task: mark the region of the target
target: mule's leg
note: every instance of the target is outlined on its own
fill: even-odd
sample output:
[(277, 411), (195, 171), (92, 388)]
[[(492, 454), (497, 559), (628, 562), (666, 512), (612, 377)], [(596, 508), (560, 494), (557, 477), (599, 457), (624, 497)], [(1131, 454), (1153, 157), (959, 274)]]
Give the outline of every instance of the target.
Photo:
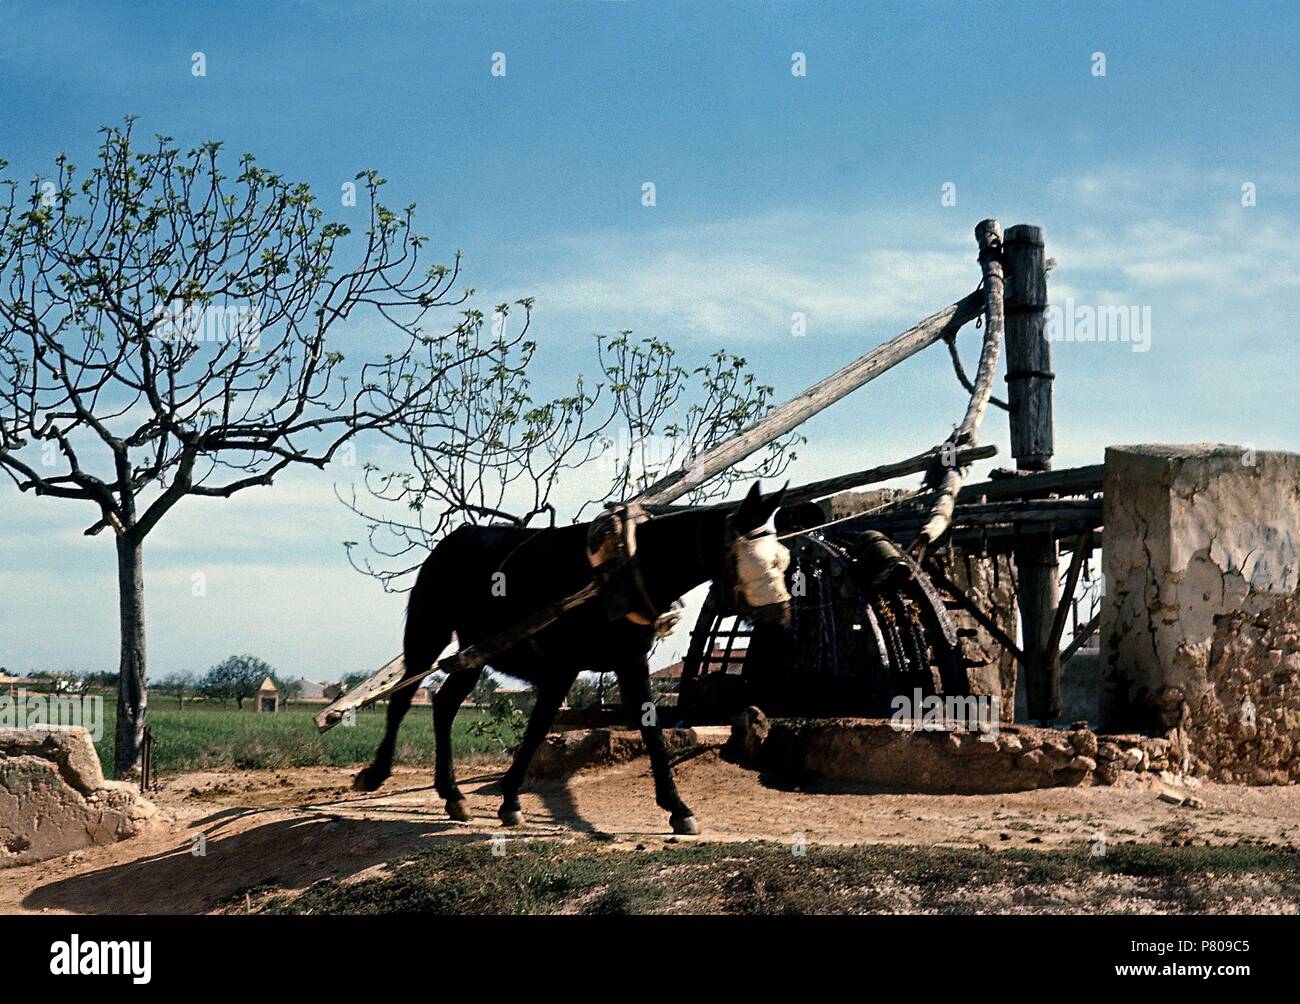
[(576, 676), (576, 672), (539, 686), (536, 702), (524, 735), (513, 759), (501, 782), (503, 801), (498, 814), (503, 824), (507, 826), (518, 826), (522, 820), (518, 794), (533, 756), (545, 738), (554, 722), (556, 715)]
[(670, 814), (670, 823), (675, 834), (699, 834), (699, 827), (692, 812), (681, 799), (674, 782), (657, 713), (652, 701), (648, 665), (644, 661), (615, 670), (622, 700), (629, 713), (634, 715), (639, 726), (650, 762), (654, 780), (656, 803)]
[[(357, 791), (376, 791), (390, 776), (397, 735), (399, 727), (413, 700), (415, 687), (409, 686), (391, 695), (388, 702), (385, 734), (376, 752), (373, 762), (357, 774), (353, 786)], [(408, 672), (403, 679), (408, 680), (415, 676), (427, 673), (428, 667), (414, 672)]]
[(477, 671), (464, 671), (451, 673), (434, 696), (433, 709), (435, 733), (435, 789), (444, 800), (448, 817), (458, 821), (468, 821), (469, 815), (463, 796), (456, 783), (452, 752), (451, 731), (454, 717), (465, 699), (474, 688), (482, 673), (481, 669)]
[[(427, 675), (438, 655), (451, 642), (452, 628), (438, 595), (438, 586), (446, 577), (445, 567), (447, 560), (443, 550), (444, 540), (433, 551), (422, 566), (410, 594), (403, 640), (404, 682)], [(415, 688), (411, 685), (392, 695), (388, 704), (385, 734), (371, 764), (357, 775), (353, 787), (365, 791), (374, 791), (389, 777), (399, 727), (412, 702)]]

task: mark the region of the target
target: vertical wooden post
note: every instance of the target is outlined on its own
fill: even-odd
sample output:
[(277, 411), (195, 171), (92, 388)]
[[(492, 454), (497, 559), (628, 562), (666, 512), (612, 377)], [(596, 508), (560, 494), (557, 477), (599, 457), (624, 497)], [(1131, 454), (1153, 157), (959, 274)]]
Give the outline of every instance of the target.
[[(1053, 381), (1051, 345), (1047, 336), (1047, 274), (1042, 227), (1018, 224), (1007, 229), (1004, 242), (1006, 257), (1006, 349), (1011, 451), (1021, 472), (1049, 471), (1054, 450)], [(1060, 717), (1060, 654), (1049, 650), (1058, 597), (1058, 548), (1050, 533), (1024, 534), (1015, 550), (1024, 655), (1023, 675), (1028, 717), (1046, 722)]]

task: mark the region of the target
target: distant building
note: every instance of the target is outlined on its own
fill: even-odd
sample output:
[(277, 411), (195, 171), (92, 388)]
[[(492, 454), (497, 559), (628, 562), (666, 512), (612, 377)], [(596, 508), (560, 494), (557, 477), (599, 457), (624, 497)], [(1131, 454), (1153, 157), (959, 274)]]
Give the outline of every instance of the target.
[(279, 711), (280, 693), (268, 675), (262, 683), (257, 693), (255, 707), (256, 711), (260, 713), (264, 712), (275, 713)]
[(308, 703), (327, 703), (331, 700), (325, 693), (329, 685), (323, 682), (314, 681), (303, 678), (299, 681), (300, 687), (297, 700)]
[[(715, 649), (705, 660), (705, 664), (711, 670), (716, 670), (725, 663), (728, 672), (739, 672), (743, 665), (746, 654), (746, 648), (734, 648), (729, 653), (724, 649)], [(683, 675), (684, 661), (678, 661), (649, 674), (653, 683), (678, 683)]]

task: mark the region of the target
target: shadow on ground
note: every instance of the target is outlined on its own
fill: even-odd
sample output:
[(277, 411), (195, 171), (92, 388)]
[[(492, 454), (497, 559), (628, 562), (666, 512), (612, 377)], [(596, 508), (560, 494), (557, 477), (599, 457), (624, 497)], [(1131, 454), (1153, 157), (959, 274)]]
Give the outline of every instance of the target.
[(467, 841), (482, 839), (481, 835), (459, 831), (451, 821), (369, 820), (342, 818), (324, 812), (279, 819), (226, 834), (232, 823), (265, 810), (226, 809), (194, 824), (192, 832), (206, 836), (205, 853), (197, 854), (192, 840), (164, 853), (52, 882), (33, 891), (23, 900), (24, 907), (90, 913), (137, 914), (196, 914), (238, 901), (246, 890), (267, 884), (300, 889), (324, 878), (342, 878), (421, 849), (433, 838)]

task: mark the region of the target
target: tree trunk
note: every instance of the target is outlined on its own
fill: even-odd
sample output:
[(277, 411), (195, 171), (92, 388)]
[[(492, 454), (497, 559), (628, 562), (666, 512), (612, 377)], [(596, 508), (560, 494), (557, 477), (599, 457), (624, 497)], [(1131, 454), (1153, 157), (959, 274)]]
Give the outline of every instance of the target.
[(120, 779), (133, 778), (139, 771), (147, 705), (144, 612), (144, 590), (141, 543), (127, 536), (118, 536), (117, 542), (120, 626), (120, 672), (116, 720), (115, 775)]

